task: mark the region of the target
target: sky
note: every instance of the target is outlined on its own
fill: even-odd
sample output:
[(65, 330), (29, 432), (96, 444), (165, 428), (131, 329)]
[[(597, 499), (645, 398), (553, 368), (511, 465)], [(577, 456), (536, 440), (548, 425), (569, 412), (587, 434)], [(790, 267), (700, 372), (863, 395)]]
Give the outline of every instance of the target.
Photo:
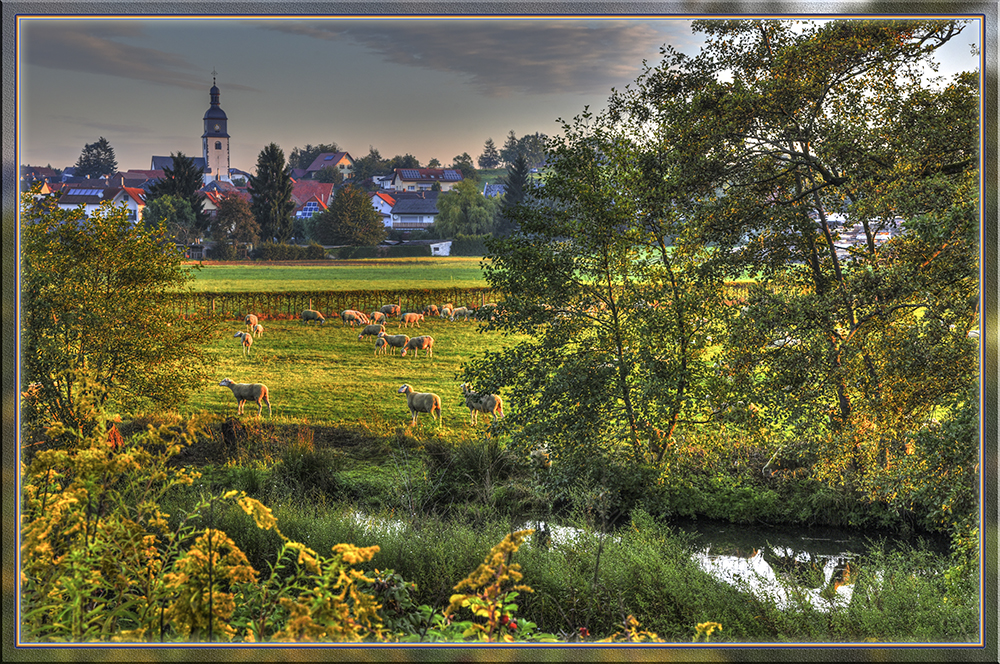
[[(150, 168), (151, 156), (178, 152), (201, 157), (201, 136), (214, 74), (228, 122), (232, 166), (252, 173), (262, 148), (276, 142), (288, 157), (293, 148), (331, 142), (358, 159), (375, 146), (384, 158), (412, 153), (423, 166), (434, 157), (446, 166), (465, 151), (476, 161), (489, 137), (501, 148), (509, 132), (559, 134), (561, 123), (585, 111), (603, 109), (613, 88), (621, 89), (641, 74), (644, 60), (657, 64), (664, 43), (693, 56), (701, 45), (688, 20), (644, 17), (430, 17), (395, 19), (379, 17), (124, 17), (22, 18), (18, 24), (18, 164), (63, 168), (74, 165), (84, 146), (104, 136), (114, 149), (120, 170)], [(942, 50), (940, 74), (979, 68), (969, 46), (980, 42), (979, 25), (972, 25)]]

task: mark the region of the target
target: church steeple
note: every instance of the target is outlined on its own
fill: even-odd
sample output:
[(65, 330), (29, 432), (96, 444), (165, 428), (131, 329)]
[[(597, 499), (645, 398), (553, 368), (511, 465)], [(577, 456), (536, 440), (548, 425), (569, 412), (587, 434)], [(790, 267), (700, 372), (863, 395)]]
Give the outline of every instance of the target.
[(227, 115), (221, 108), (219, 100), (220, 96), (220, 91), (216, 84), (216, 73), (213, 69), (213, 84), (210, 90), (210, 108), (204, 113), (203, 153), (207, 170), (205, 180), (229, 180), (229, 135), (227, 131)]

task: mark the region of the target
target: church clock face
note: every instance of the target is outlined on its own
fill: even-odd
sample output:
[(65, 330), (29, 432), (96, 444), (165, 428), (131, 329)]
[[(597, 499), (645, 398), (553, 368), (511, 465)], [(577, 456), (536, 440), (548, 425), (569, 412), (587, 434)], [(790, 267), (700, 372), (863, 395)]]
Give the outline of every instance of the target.
[(215, 132), (219, 132), (220, 128), (220, 126), (219, 124), (215, 124), (214, 126), (214, 130)]

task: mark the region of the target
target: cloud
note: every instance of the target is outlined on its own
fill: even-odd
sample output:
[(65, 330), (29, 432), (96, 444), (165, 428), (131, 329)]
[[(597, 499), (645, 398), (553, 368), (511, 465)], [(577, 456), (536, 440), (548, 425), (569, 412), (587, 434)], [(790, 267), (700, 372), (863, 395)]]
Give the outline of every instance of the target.
[(486, 96), (509, 96), (521, 94), (572, 93), (583, 94), (603, 91), (634, 79), (641, 69), (643, 59), (658, 59), (659, 48), (668, 38), (663, 26), (676, 31), (677, 37), (690, 32), (687, 22), (666, 23), (643, 20), (462, 20), (431, 19), (390, 21), (277, 21), (257, 22), (263, 28), (324, 40), (349, 40), (383, 56), (386, 61), (402, 65), (455, 74)]
[[(136, 21), (26, 21), (22, 24), (23, 54), (28, 64), (54, 69), (100, 74), (189, 89), (203, 90), (205, 86), (204, 66), (194, 64), (176, 53), (127, 44), (123, 40), (143, 37), (143, 25)], [(255, 90), (251, 87), (227, 83), (227, 89)]]

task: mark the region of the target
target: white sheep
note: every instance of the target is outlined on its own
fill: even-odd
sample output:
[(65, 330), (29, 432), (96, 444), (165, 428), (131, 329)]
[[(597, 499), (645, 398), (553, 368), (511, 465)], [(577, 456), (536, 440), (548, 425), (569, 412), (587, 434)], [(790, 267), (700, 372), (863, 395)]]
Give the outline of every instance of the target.
[(358, 325), (365, 324), (366, 326), (370, 322), (367, 316), (359, 311), (349, 309), (343, 311), (340, 315), (344, 325), (353, 327), (357, 324)]
[(250, 348), (253, 342), (253, 338), (252, 334), (243, 331), (239, 331), (234, 334), (234, 338), (241, 338), (242, 340), (243, 351), (245, 356), (249, 356)]
[(396, 304), (387, 304), (380, 307), (380, 312), (388, 316), (393, 316), (398, 315), (401, 311), (400, 305)]
[(263, 334), (263, 328), (262, 324), (258, 323), (253, 326), (252, 332), (254, 337), (261, 337)]
[(474, 312), (466, 307), (463, 306), (453, 309), (449, 318), (450, 321), (453, 321), (457, 318), (463, 318), (467, 320), (473, 316)]
[(426, 316), (440, 316), (440, 311), (438, 307), (434, 304), (430, 304), (423, 307), (422, 313)]
[(399, 318), (400, 323), (398, 327), (406, 326), (407, 327), (411, 327), (415, 324), (419, 329), (420, 325), (419, 322), (424, 319), (424, 315), (419, 313), (402, 313)]
[(249, 314), (245, 316), (245, 325), (248, 330), (252, 330), (254, 326), (258, 325), (258, 316), (253, 314)]
[(379, 337), (384, 339), (389, 347), (392, 349), (391, 353), (395, 354), (395, 349), (400, 348), (404, 348), (411, 338), (405, 334), (397, 335), (387, 335), (383, 332), (378, 335)]
[(408, 350), (414, 350), (414, 357), (418, 356), (418, 350), (425, 350), (431, 358), (433, 355), (432, 350), (434, 339), (430, 336), (422, 336), (418, 337), (414, 337), (409, 339), (403, 347), (400, 355), (405, 357)]
[(325, 323), (325, 319), (320, 312), (315, 310), (308, 309), (301, 312), (300, 317), (303, 323), (307, 323), (310, 321), (319, 321), (320, 325)]
[(409, 384), (404, 384), (399, 388), (398, 393), (406, 394), (408, 406), (412, 416), (412, 423), (416, 424), (419, 411), (429, 413), (435, 419), (440, 426), (441, 420), (441, 414), (442, 410), (440, 397), (432, 393), (414, 393)]
[(482, 394), (472, 391), (468, 383), (464, 383), (461, 387), (462, 392), (465, 398), (465, 404), (470, 410), (470, 423), (476, 425), (478, 421), (478, 412), (488, 413), (494, 422), (503, 417), (502, 401), (499, 395), (491, 394)]
[(238, 414), (242, 415), (245, 402), (251, 400), (257, 403), (259, 407), (258, 416), (262, 415), (263, 402), (267, 404), (269, 409), (269, 417), (271, 417), (271, 405), (269, 399), (269, 392), (266, 385), (257, 383), (252, 384), (234, 383), (231, 379), (227, 378), (219, 383), (219, 386), (228, 387), (232, 390), (234, 396), (238, 402)]
[(371, 324), (364, 327), (358, 337), (359, 342), (363, 337), (368, 336), (373, 336), (378, 337), (379, 334), (384, 332), (384, 325), (380, 324)]
[(386, 348), (388, 347), (388, 343), (386, 342), (385, 338), (380, 336), (376, 339), (374, 355), (385, 354)]
[(372, 324), (381, 323), (387, 322), (387, 318), (385, 314), (380, 311), (373, 311), (369, 314), (369, 318)]
[(451, 303), (446, 303), (441, 305), (440, 312), (440, 318), (449, 318), (452, 314), (455, 306)]

